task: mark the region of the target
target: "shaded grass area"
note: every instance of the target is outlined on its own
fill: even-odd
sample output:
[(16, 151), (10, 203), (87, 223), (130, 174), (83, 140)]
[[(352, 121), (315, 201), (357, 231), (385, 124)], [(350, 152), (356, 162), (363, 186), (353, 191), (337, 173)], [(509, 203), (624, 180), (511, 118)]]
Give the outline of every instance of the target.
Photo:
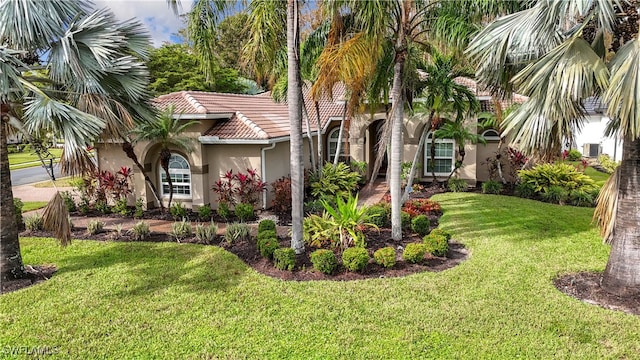
[(24, 261), (32, 264), (55, 263), (60, 271), (50, 280), (32, 288), (0, 296), (0, 346), (58, 346), (60, 358), (354, 358), (550, 358), (635, 358), (640, 351), (640, 318), (582, 303), (555, 290), (551, 280), (559, 274), (580, 270), (603, 271), (609, 248), (602, 244), (590, 222), (592, 209), (556, 206), (519, 198), (463, 193), (449, 193), (436, 196), (445, 211), (439, 223), (470, 249), (470, 258), (458, 267), (439, 273), (421, 273), (404, 278), (380, 279), (352, 282), (286, 282), (262, 276), (219, 247), (164, 243), (103, 243), (79, 240), (63, 250), (51, 239), (22, 239)]
[[(73, 182), (76, 178), (68, 176), (70, 177), (64, 177), (56, 179), (55, 184), (56, 187), (71, 187), (73, 186)], [(51, 180), (46, 180), (48, 181), (44, 181), (33, 184), (34, 187), (39, 188), (47, 188), (54, 187), (54, 182)]]
[(23, 202), (23, 206), (22, 211), (23, 213), (43, 208), (47, 205), (48, 201), (25, 201), (27, 202)]

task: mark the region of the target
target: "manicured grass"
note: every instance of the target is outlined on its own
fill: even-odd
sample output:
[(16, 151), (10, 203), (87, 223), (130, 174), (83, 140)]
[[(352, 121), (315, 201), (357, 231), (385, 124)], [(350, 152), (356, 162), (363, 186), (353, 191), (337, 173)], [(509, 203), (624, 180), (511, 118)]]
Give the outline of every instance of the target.
[(635, 358), (640, 352), (640, 318), (582, 303), (557, 291), (551, 281), (559, 274), (576, 271), (603, 271), (609, 248), (602, 244), (591, 222), (592, 209), (552, 205), (519, 198), (463, 193), (450, 193), (437, 196), (444, 210), (440, 226), (454, 232), (454, 238), (466, 244), (471, 257), (457, 267), (440, 273), (422, 273), (403, 278), (378, 279), (354, 282), (285, 282), (258, 274), (232, 255), (217, 247), (167, 243), (107, 243), (80, 240), (63, 250), (52, 239), (22, 239), (23, 257), (28, 264), (55, 263), (60, 270), (51, 280), (31, 288), (0, 296), (0, 346), (57, 346), (62, 358), (311, 358), (398, 359), (421, 358), (491, 359), (536, 358)]
[[(38, 157), (34, 152), (28, 151), (24, 151), (20, 153), (16, 153), (8, 154), (10, 166), (11, 169), (15, 169), (34, 166), (40, 166), (42, 165)], [(62, 153), (62, 149), (57, 148), (53, 148), (48, 151), (55, 157), (54, 162), (58, 161)]]
[(23, 207), (22, 212), (24, 213), (30, 211), (39, 209), (43, 208), (47, 205), (48, 201), (25, 201)]
[[(72, 183), (74, 179), (73, 177), (64, 177), (56, 179), (55, 184), (56, 187), (69, 187), (73, 186)], [(48, 181), (45, 181), (33, 184), (34, 187), (39, 188), (45, 188), (54, 187), (54, 182), (50, 180), (46, 180)]]
[(592, 179), (593, 179), (595, 183), (599, 186), (603, 186), (610, 176), (610, 174), (607, 174), (596, 170), (591, 167), (587, 167), (584, 172), (584, 173)]

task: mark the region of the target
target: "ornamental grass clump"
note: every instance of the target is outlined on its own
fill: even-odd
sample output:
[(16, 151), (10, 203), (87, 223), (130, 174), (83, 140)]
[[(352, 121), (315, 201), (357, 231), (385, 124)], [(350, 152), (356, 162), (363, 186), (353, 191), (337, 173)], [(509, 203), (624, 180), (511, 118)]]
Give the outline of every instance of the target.
[(215, 223), (211, 222), (211, 223), (207, 225), (203, 224), (197, 224), (195, 228), (195, 236), (199, 243), (210, 244), (213, 242), (216, 236), (218, 227)]
[(99, 233), (103, 231), (105, 223), (103, 221), (97, 220), (92, 220), (88, 222), (87, 227), (87, 233), (90, 235), (94, 235)]
[(379, 249), (374, 252), (374, 259), (376, 263), (386, 268), (392, 268), (396, 263), (396, 250), (392, 247), (385, 247)]
[(228, 225), (227, 226), (226, 231), (224, 237), (225, 241), (230, 245), (235, 242), (239, 241), (248, 240), (250, 236), (250, 230), (249, 226), (245, 223), (233, 223)]
[(191, 223), (183, 219), (181, 222), (173, 222), (171, 232), (168, 234), (171, 236), (179, 243), (192, 236), (192, 227)]
[(142, 241), (146, 239), (147, 239), (150, 234), (150, 229), (148, 223), (147, 223), (143, 221), (140, 221), (134, 225), (129, 231), (133, 236), (135, 241)]

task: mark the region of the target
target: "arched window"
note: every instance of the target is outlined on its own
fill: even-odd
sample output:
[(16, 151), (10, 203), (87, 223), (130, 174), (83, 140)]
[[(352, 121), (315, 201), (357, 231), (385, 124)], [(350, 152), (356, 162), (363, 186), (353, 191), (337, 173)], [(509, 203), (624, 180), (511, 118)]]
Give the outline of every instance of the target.
[(499, 134), (496, 130), (492, 129), (488, 129), (483, 132), (482, 135), (486, 141), (498, 141), (500, 140), (500, 136)]
[[(339, 133), (340, 128), (337, 127), (329, 132), (327, 139), (327, 149), (328, 161), (332, 162), (335, 156), (337, 149)], [(345, 155), (348, 144), (346, 140), (348, 136), (348, 133), (345, 128), (343, 132), (343, 136), (341, 149), (339, 159), (339, 161), (346, 161), (346, 157)]]
[[(455, 144), (453, 139), (437, 139), (435, 141), (435, 148), (434, 167), (436, 176), (448, 176), (453, 169), (455, 164), (455, 152), (454, 148)], [(430, 154), (432, 133), (429, 133), (424, 149), (424, 164), (427, 164), (424, 168), (424, 175), (427, 176), (431, 175), (431, 158)]]
[[(173, 193), (175, 197), (191, 197), (191, 177), (189, 163), (185, 158), (177, 154), (172, 154), (169, 163), (169, 172), (173, 185)], [(165, 171), (161, 167), (160, 171), (161, 175), (161, 181), (162, 195), (168, 196), (170, 192), (168, 180)]]

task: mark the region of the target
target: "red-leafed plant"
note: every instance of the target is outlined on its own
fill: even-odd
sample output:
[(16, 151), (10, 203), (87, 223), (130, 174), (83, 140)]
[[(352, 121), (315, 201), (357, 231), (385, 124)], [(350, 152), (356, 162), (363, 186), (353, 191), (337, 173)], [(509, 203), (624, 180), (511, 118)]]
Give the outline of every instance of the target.
[(403, 206), (402, 210), (406, 212), (413, 218), (419, 215), (436, 215), (441, 213), (441, 207), (439, 203), (428, 199), (416, 199), (407, 201)]
[(273, 210), (278, 214), (287, 214), (291, 212), (291, 207), (292, 203), (291, 196), (291, 177), (282, 177), (271, 184), (274, 196), (273, 203)]
[(212, 187), (212, 190), (218, 195), (218, 199), (220, 203), (225, 203), (228, 205), (235, 205), (234, 190), (235, 186), (234, 181), (235, 176), (232, 170), (228, 170), (221, 178), (216, 181)]
[(247, 169), (247, 173), (240, 173), (234, 174), (232, 169), (227, 172), (213, 184), (212, 189), (218, 196), (219, 202), (233, 205), (240, 203), (250, 204), (254, 206), (258, 204), (259, 196), (266, 187), (266, 183), (261, 180), (255, 169)]

